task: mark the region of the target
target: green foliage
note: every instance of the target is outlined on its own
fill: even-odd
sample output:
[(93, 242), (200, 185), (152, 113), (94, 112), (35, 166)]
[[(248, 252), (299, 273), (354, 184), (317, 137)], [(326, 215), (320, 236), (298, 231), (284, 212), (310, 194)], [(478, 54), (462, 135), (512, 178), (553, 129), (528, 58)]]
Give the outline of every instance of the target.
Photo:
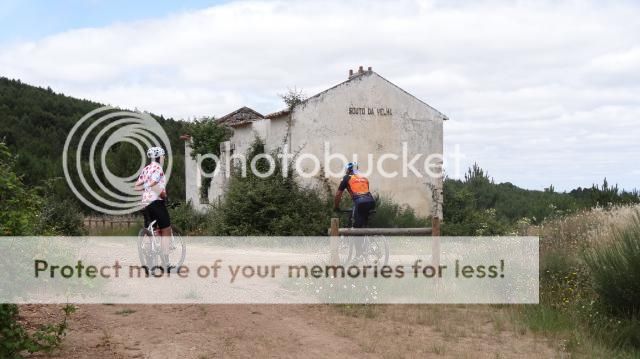
[(303, 92), (298, 90), (294, 88), (295, 89), (289, 89), (287, 93), (279, 95), (290, 111), (294, 109), (298, 105), (302, 103), (307, 99)]
[(629, 225), (621, 230), (616, 229), (613, 236), (615, 241), (605, 246), (593, 249), (585, 254), (585, 260), (591, 272), (595, 291), (606, 306), (613, 312), (625, 317), (640, 317), (640, 212), (637, 212)]
[(27, 188), (20, 177), (14, 171), (15, 160), (4, 143), (0, 142), (0, 235), (31, 235), (35, 234), (39, 220), (38, 217), (42, 203), (35, 190)]
[(605, 181), (601, 187), (595, 185), (590, 189), (579, 189), (566, 193), (557, 193), (552, 185), (544, 191), (528, 190), (519, 188), (510, 183), (495, 183), (476, 163), (466, 172), (464, 180), (444, 178), (443, 235), (494, 235), (514, 233), (519, 222), (524, 221), (539, 225), (546, 218), (560, 217), (578, 210), (598, 206), (611, 206), (623, 204), (640, 203), (637, 191), (620, 191), (616, 186), (612, 187)]
[(5, 144), (0, 141), (0, 235), (80, 235), (84, 234), (83, 230), (81, 212), (75, 201), (65, 198), (59, 198), (47, 189), (44, 190), (44, 197), (39, 193), (42, 188), (28, 188), (14, 171), (15, 158), (8, 150)]
[[(332, 203), (327, 199), (331, 196), (302, 186), (295, 181), (292, 164), (288, 166), (289, 171), (284, 173), (280, 162), (276, 160), (274, 173), (269, 177), (261, 178), (248, 170), (244, 178), (239, 164), (234, 167), (228, 189), (222, 203), (212, 206), (204, 213), (195, 210), (190, 203), (169, 209), (173, 223), (185, 233), (193, 235), (271, 235), (275, 236), (306, 235), (325, 236), (331, 217), (336, 216), (331, 211)], [(369, 225), (373, 227), (423, 227), (429, 225), (429, 219), (416, 216), (411, 208), (399, 205), (386, 198), (376, 198), (377, 203), (376, 214), (371, 217)], [(264, 153), (264, 144), (257, 138), (247, 154), (247, 167), (255, 156)], [(270, 164), (265, 159), (256, 160), (256, 169), (262, 173), (266, 173)], [(351, 199), (344, 197), (345, 208), (351, 206)], [(276, 159), (277, 153), (272, 154)]]
[(596, 206), (609, 207), (617, 205), (625, 205), (638, 203), (638, 199), (640, 194), (637, 190), (629, 191), (620, 190), (617, 185), (610, 186), (606, 178), (604, 177), (603, 184), (599, 186), (595, 184), (590, 188), (578, 188), (569, 192), (570, 196), (576, 200), (582, 207), (586, 206), (591, 207)]
[(213, 232), (210, 227), (213, 222), (210, 217), (209, 212), (205, 213), (202, 213), (194, 209), (190, 201), (186, 204), (179, 204), (169, 207), (168, 209), (172, 223), (181, 233), (191, 235), (211, 235)]
[[(32, 188), (42, 185), (50, 179), (63, 177), (62, 156), (65, 141), (69, 132), (79, 119), (91, 111), (104, 105), (57, 94), (50, 90), (27, 85), (20, 82), (0, 77), (0, 138), (15, 156), (14, 170), (22, 179), (25, 186)], [(173, 150), (173, 171), (167, 190), (170, 198), (184, 198), (184, 143), (178, 138), (184, 132), (186, 123), (158, 116), (154, 116), (167, 133)], [(119, 143), (111, 148), (106, 157), (109, 169), (116, 175), (131, 175), (137, 170), (140, 164), (138, 151), (131, 144)], [(77, 202), (73, 194), (66, 185), (59, 185), (52, 189), (56, 198), (64, 198)], [(92, 211), (79, 201), (77, 205), (85, 212)], [(82, 165), (86, 170), (88, 158), (82, 158)], [(90, 144), (94, 138), (90, 135), (87, 140)]]
[(417, 216), (411, 207), (401, 206), (393, 202), (387, 198), (376, 196), (376, 213), (369, 218), (369, 227), (376, 228), (406, 228), (427, 227), (431, 226), (430, 220), (427, 218)]
[[(219, 158), (221, 153), (220, 148), (221, 143), (228, 140), (232, 134), (229, 128), (218, 124), (214, 118), (205, 118), (195, 121), (187, 125), (187, 130), (192, 139), (191, 147), (192, 151), (190, 156), (195, 160), (200, 156), (212, 154)], [(204, 173), (212, 173), (216, 168), (216, 162), (212, 159), (205, 159), (200, 164)], [(206, 198), (211, 181), (211, 177), (205, 177), (202, 182), (201, 191), (202, 189), (201, 197)]]
[(531, 330), (548, 334), (563, 332), (571, 329), (573, 325), (571, 318), (565, 313), (543, 305), (526, 305), (523, 310), (523, 318)]
[(75, 201), (67, 199), (57, 200), (52, 196), (44, 198), (40, 219), (40, 223), (39, 234), (46, 235), (50, 235), (55, 234), (69, 236), (81, 236), (86, 234), (83, 225), (83, 219), (81, 210), (79, 206)]
[[(297, 235), (326, 235), (326, 231), (330, 214), (328, 201), (324, 199), (314, 190), (300, 186), (295, 180), (291, 165), (285, 173), (280, 161), (275, 161), (275, 170), (273, 175), (263, 178), (259, 177), (250, 170), (246, 170), (246, 176), (242, 176), (238, 167), (234, 169), (224, 200), (219, 206), (215, 208), (217, 221), (216, 232), (222, 235), (280, 235), (284, 236)], [(249, 164), (254, 157), (264, 152), (264, 144), (257, 138), (246, 156)], [(256, 167), (260, 173), (266, 173), (269, 167), (267, 159), (262, 158), (256, 161)]]
[(0, 358), (23, 358), (23, 352), (33, 353), (40, 352), (49, 353), (60, 345), (66, 333), (67, 327), (67, 318), (77, 309), (71, 305), (67, 305), (63, 308), (64, 316), (61, 322), (54, 324), (43, 325), (33, 333), (29, 333), (18, 320), (18, 306), (14, 304), (0, 304)]
[[(530, 227), (528, 233), (540, 236), (540, 305), (527, 307), (522, 313), (525, 321), (532, 330), (541, 331), (561, 337), (572, 354), (593, 357), (636, 357), (640, 346), (640, 322), (636, 311), (628, 309), (635, 299), (628, 294), (637, 291), (637, 276), (627, 262), (630, 257), (632, 261), (637, 261), (638, 251), (628, 251), (628, 245), (623, 238), (630, 235), (638, 237), (638, 213), (631, 207), (618, 207), (614, 209), (595, 208), (560, 218), (550, 219), (538, 226)], [(627, 271), (623, 273), (611, 263), (626, 263)], [(627, 309), (619, 301), (627, 302)], [(584, 351), (585, 344), (592, 348)], [(598, 351), (598, 355), (592, 354), (594, 350)]]
[[(228, 140), (231, 135), (231, 130), (224, 126), (218, 124), (214, 118), (202, 118), (204, 119), (197, 120), (187, 125), (187, 130), (192, 138), (192, 142), (191, 146), (192, 150), (191, 158), (196, 159), (198, 155), (215, 154), (213, 155), (220, 156), (220, 144), (223, 142)], [(212, 172), (216, 167), (212, 167), (209, 169), (205, 168), (208, 172)]]

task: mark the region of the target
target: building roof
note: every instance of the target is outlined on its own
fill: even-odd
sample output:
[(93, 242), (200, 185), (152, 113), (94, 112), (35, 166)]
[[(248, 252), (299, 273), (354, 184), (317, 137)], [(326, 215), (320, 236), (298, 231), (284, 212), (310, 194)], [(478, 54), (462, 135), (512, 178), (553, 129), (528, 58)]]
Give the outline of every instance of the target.
[[(365, 76), (374, 74), (390, 84), (404, 92), (406, 94), (412, 97), (433, 110), (442, 116), (443, 120), (448, 120), (449, 118), (445, 115), (425, 102), (390, 81), (380, 75), (369, 68), (369, 70), (364, 70), (363, 71), (361, 67), (360, 71), (354, 73), (352, 72), (347, 80), (340, 83), (332, 87), (318, 93), (304, 100), (299, 104), (304, 104), (304, 103), (336, 88), (342, 85)], [(288, 109), (284, 109), (267, 115), (266, 114), (265, 118), (277, 118), (292, 112)]]
[(242, 125), (247, 124), (253, 121), (266, 118), (262, 114), (248, 107), (244, 106), (224, 116), (223, 116), (216, 120), (219, 124), (223, 124), (234, 127)]
[[(284, 109), (264, 116), (251, 108), (245, 106), (218, 119), (218, 123), (227, 125), (233, 127), (245, 125), (260, 119), (274, 119), (282, 117), (289, 114), (292, 110), (288, 109)], [(415, 96), (373, 71), (371, 69), (364, 71), (361, 66), (360, 71), (353, 73), (352, 71), (348, 79), (332, 87), (310, 97), (301, 102), (302, 104), (351, 81), (374, 74), (382, 79), (425, 105), (441, 115), (444, 120), (448, 120), (448, 117)]]
[(286, 115), (290, 113), (290, 111), (289, 109), (286, 109), (271, 113), (265, 116), (265, 118), (271, 119), (280, 117)]

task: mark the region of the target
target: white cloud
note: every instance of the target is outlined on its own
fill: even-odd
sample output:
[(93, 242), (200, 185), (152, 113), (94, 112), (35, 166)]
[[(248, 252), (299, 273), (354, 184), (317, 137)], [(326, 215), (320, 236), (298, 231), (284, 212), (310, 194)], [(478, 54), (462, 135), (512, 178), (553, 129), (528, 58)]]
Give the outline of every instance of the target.
[(640, 187), (640, 177), (633, 167), (637, 162), (640, 112), (640, 39), (639, 5), (629, 2), (603, 4), (595, 1), (537, 2), (449, 2), (408, 0), (395, 2), (350, 1), (284, 2), (234, 2), (198, 11), (149, 20), (116, 24), (105, 27), (74, 30), (6, 48), (0, 55), (1, 74), (76, 96), (181, 118), (197, 115), (222, 115), (244, 104), (263, 112), (278, 110), (282, 106), (277, 94), (297, 85), (310, 95), (346, 79), (347, 69), (362, 65), (370, 67), (451, 117), (445, 128), (446, 150), (459, 143), (470, 162), (477, 161), (499, 180), (542, 189), (552, 179), (557, 188), (589, 185), (605, 176), (627, 188)]

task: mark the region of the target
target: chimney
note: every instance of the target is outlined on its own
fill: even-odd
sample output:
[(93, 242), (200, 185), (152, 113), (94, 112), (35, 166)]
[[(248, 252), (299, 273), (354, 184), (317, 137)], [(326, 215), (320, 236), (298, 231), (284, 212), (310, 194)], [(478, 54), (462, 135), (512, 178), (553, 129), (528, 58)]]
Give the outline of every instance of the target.
[(371, 72), (372, 71), (372, 67), (370, 65), (368, 68), (368, 72)]
[(363, 70), (363, 66), (359, 66), (358, 74), (359, 73), (360, 74), (364, 72)]
[(349, 72), (349, 78), (353, 77), (353, 69), (350, 69)]

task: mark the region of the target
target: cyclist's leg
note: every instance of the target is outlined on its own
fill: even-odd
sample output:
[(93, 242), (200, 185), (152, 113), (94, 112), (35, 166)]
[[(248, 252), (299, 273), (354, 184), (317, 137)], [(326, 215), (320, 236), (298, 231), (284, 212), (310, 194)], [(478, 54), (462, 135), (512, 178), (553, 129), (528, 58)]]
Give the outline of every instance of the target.
[(169, 250), (171, 237), (172, 233), (171, 230), (171, 226), (170, 217), (167, 209), (164, 200), (159, 200), (157, 205), (158, 219), (158, 227), (160, 232), (161, 240), (161, 250), (163, 255), (167, 255)]
[(375, 210), (375, 201), (370, 201), (362, 203), (361, 208), (363, 227), (367, 227), (370, 213), (374, 208)]
[(149, 225), (151, 221), (149, 211), (147, 207), (146, 207), (141, 210), (143, 216), (144, 228), (147, 228)]
[(372, 198), (365, 197), (357, 199), (354, 203), (354, 228), (362, 228), (366, 226), (368, 221), (369, 216), (369, 212), (375, 208), (375, 200)]
[[(143, 217), (143, 225), (145, 230), (147, 229), (149, 225), (153, 220), (152, 221), (152, 216), (148, 207), (147, 205), (146, 207), (141, 210)], [(150, 244), (151, 237), (147, 235), (147, 231), (143, 232), (145, 233), (143, 238), (145, 246)]]
[[(357, 199), (353, 202), (353, 228), (362, 228), (364, 225), (364, 220), (363, 213), (367, 212), (365, 210), (364, 212), (362, 207), (363, 203)], [(362, 255), (363, 249), (364, 237), (357, 236), (353, 238), (354, 244), (356, 250), (355, 254), (356, 258)]]
[(155, 220), (158, 230), (160, 238), (161, 252), (163, 255), (167, 255), (171, 236), (171, 227), (169, 215), (163, 200), (157, 200), (148, 205), (148, 207), (151, 220)]

